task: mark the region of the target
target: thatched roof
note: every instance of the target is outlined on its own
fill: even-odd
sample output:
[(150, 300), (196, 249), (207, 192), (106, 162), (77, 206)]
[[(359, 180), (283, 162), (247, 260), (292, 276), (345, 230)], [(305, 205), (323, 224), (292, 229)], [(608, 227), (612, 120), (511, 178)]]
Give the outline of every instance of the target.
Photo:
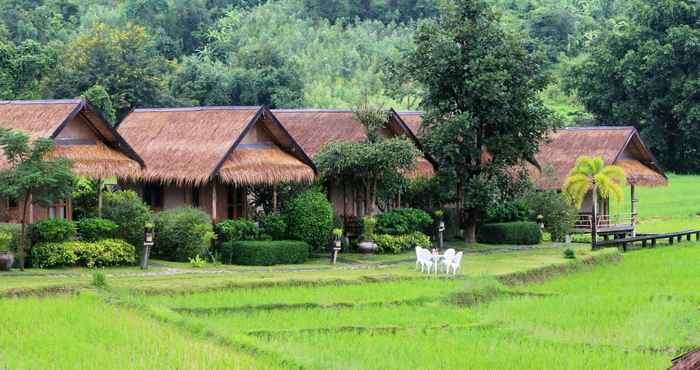
[(677, 357), (672, 360), (672, 365), (668, 370), (694, 370), (700, 368), (700, 348), (696, 348), (688, 352)]
[[(131, 177), (138, 173), (143, 163), (141, 159), (108, 122), (86, 100), (39, 100), (17, 101), (0, 101), (0, 127), (23, 131), (29, 135), (31, 139), (48, 138), (54, 139), (54, 155), (65, 157), (72, 160), (74, 172), (79, 175), (95, 178), (116, 176), (123, 177)], [(78, 120), (86, 124), (88, 129), (97, 140), (73, 140), (64, 138), (63, 133), (71, 123)], [(7, 166), (6, 160), (0, 157), (0, 167)]]
[[(356, 119), (353, 110), (310, 109), (292, 110), (280, 109), (273, 112), (308, 155), (314, 157), (326, 145), (333, 142), (348, 141), (361, 141), (367, 138), (366, 131), (363, 125)], [(390, 110), (390, 124), (381, 133), (388, 137), (404, 135), (410, 139), (421, 151), (423, 149), (415, 136), (393, 110)], [(411, 177), (431, 177), (435, 175), (435, 168), (431, 159), (421, 155), (416, 162), (416, 168), (407, 175)]]
[[(146, 167), (138, 178), (142, 181), (196, 185), (201, 185), (217, 177), (226, 182), (245, 185), (294, 181), (312, 181), (315, 176), (315, 169), (311, 161), (268, 109), (261, 107), (194, 107), (189, 108), (137, 109), (128, 115), (119, 126), (119, 131), (145, 160)], [(256, 127), (261, 127), (274, 141), (269, 145), (248, 145), (240, 143)]]
[(422, 119), (423, 113), (418, 111), (406, 111), (404, 112), (397, 112), (398, 115), (414, 135), (417, 136), (419, 135), (420, 127), (422, 123)]
[(561, 129), (549, 135), (548, 142), (540, 146), (539, 150), (535, 157), (540, 166), (541, 171), (529, 165), (529, 170), (531, 177), (538, 187), (545, 189), (557, 189), (561, 187), (565, 179), (575, 164), (576, 159), (581, 156), (602, 157), (606, 165), (614, 164), (622, 167), (625, 171), (630, 184), (642, 186), (664, 186), (668, 183), (666, 176), (651, 152), (646, 148), (637, 131), (634, 127), (582, 127)]

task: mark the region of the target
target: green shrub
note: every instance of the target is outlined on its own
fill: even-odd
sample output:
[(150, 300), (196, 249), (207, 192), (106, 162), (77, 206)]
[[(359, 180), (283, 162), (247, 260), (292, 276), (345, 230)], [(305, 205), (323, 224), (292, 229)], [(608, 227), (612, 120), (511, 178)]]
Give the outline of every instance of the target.
[(243, 265), (261, 265), (265, 266), (277, 264), (298, 264), (303, 263), (308, 259), (310, 247), (306, 242), (298, 241), (283, 240), (281, 241), (232, 241), (223, 244), (221, 249), (222, 257), (226, 263), (233, 263)]
[(185, 207), (163, 211), (155, 215), (154, 219), (155, 229), (155, 236), (153, 254), (156, 257), (163, 258), (169, 260), (185, 262), (197, 255), (205, 255), (214, 236), (210, 216), (198, 208)]
[(262, 233), (270, 236), (274, 240), (281, 240), (287, 238), (287, 223), (283, 216), (279, 215), (263, 215), (258, 218), (259, 225)]
[(236, 220), (226, 220), (219, 223), (215, 226), (215, 230), (218, 242), (223, 243), (230, 241), (251, 240), (255, 240), (259, 238), (260, 234), (260, 228), (253, 222), (246, 219), (238, 219)]
[(333, 228), (333, 210), (331, 205), (324, 194), (318, 191), (310, 190), (299, 194), (287, 203), (284, 212), (288, 227), (288, 233), (291, 238), (301, 240), (316, 248), (320, 248), (325, 246), (331, 241), (331, 232)]
[(92, 281), (92, 285), (99, 288), (107, 288), (108, 286), (106, 275), (103, 271), (95, 270), (94, 272), (93, 270)]
[(114, 237), (118, 239), (122, 239), (135, 246), (140, 250), (143, 245), (144, 231), (144, 227), (147, 222), (151, 221), (151, 213), (149, 207), (144, 203), (136, 192), (127, 190), (112, 192), (105, 192), (103, 196), (104, 201), (102, 214), (103, 218), (113, 221), (118, 227), (114, 232)]
[(6, 231), (0, 231), (0, 252), (6, 252), (11, 251), (11, 244), (13, 237), (13, 236), (10, 232)]
[(541, 215), (541, 221), (544, 225), (546, 230), (550, 232), (552, 241), (564, 241), (566, 235), (574, 225), (578, 214), (578, 210), (571, 203), (564, 194), (552, 190), (538, 191), (529, 193), (524, 197), (531, 211), (530, 219), (535, 220)]
[(135, 263), (136, 259), (136, 251), (135, 247), (124, 241), (115, 239), (107, 239), (94, 242), (71, 241), (60, 243), (42, 243), (35, 246), (31, 249), (33, 265), (41, 268), (78, 265), (91, 268), (94, 267), (127, 265)]
[(71, 240), (75, 238), (77, 233), (76, 225), (72, 222), (67, 220), (50, 219), (46, 219), (33, 223), (29, 229), (29, 235), (32, 245), (43, 243), (59, 243)]
[(377, 222), (376, 218), (371, 216), (366, 216), (362, 218), (362, 232), (361, 239), (365, 241), (372, 241), (376, 235), (375, 231)]
[(417, 245), (426, 248), (431, 245), (430, 238), (426, 235), (420, 232), (415, 232), (411, 234), (397, 236), (386, 234), (381, 234), (375, 235), (374, 240), (378, 247), (380, 253), (389, 253), (398, 254), (404, 251), (414, 249)]
[(31, 254), (34, 267), (44, 268), (66, 266), (72, 266), (76, 264), (78, 259), (73, 249), (69, 247), (67, 242), (65, 243), (45, 243), (36, 245), (35, 244), (31, 250)]
[(569, 259), (575, 259), (576, 257), (576, 255), (575, 250), (571, 249), (572, 248), (568, 248), (564, 250), (564, 258)]
[(499, 202), (486, 210), (485, 222), (490, 223), (495, 223), (527, 221), (531, 211), (527, 202), (523, 199), (515, 199), (510, 201)]
[(86, 241), (93, 241), (114, 238), (114, 234), (119, 225), (110, 220), (99, 218), (84, 218), (77, 223), (78, 233), (81, 240)]
[(381, 214), (376, 217), (377, 221), (376, 229), (377, 233), (394, 235), (403, 235), (418, 231), (429, 234), (433, 221), (432, 217), (426, 212), (420, 209), (408, 208), (401, 209), (397, 209)]
[(503, 223), (485, 224), (480, 227), (477, 237), (478, 242), (490, 244), (505, 244), (528, 245), (540, 244), (542, 236), (541, 231), (537, 223), (531, 222), (513, 222), (509, 223)]
[(196, 255), (195, 258), (189, 258), (189, 262), (192, 268), (201, 268), (205, 267), (207, 263), (205, 259), (202, 258), (198, 255)]
[(17, 224), (0, 223), (0, 232), (5, 232), (11, 234), (12, 236), (8, 246), (10, 251), (16, 251), (21, 237), (21, 225)]

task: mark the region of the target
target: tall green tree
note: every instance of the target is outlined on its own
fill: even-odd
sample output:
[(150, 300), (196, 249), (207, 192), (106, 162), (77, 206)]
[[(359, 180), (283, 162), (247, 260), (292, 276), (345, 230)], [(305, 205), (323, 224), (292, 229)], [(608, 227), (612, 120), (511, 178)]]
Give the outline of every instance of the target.
[(404, 138), (397, 138), (385, 139), (380, 135), (379, 130), (387, 125), (389, 117), (386, 111), (379, 109), (363, 108), (356, 111), (357, 119), (364, 125), (367, 132), (367, 139), (362, 142), (334, 142), (327, 145), (315, 156), (314, 160), (324, 181), (328, 183), (348, 183), (360, 187), (364, 192), (364, 208), (366, 214), (372, 215), (379, 195), (383, 191), (404, 178), (404, 173), (414, 168), (417, 150), (413, 144)]
[(71, 169), (71, 162), (64, 158), (52, 158), (50, 153), (53, 147), (52, 139), (36, 139), (30, 144), (28, 136), (21, 132), (0, 128), (0, 146), (3, 151), (8, 167), (0, 171), (0, 196), (9, 199), (14, 199), (22, 202), (21, 225), (21, 235), (18, 247), (19, 266), (22, 271), (25, 263), (27, 240), (27, 216), (30, 203), (47, 207), (55, 201), (68, 198), (73, 191), (74, 179)]
[(484, 0), (450, 0), (441, 3), (439, 16), (435, 19), (421, 21), (414, 37), (417, 49), (404, 55), (405, 62), (402, 72), (421, 85), (421, 104), (426, 113), (421, 131), (427, 149), (437, 162), (441, 176), (449, 181), (456, 190), (456, 202), (463, 215), (467, 241), (475, 243), (476, 227), (486, 208), (499, 197), (498, 178), (505, 170), (533, 156), (548, 131), (558, 123), (551, 111), (544, 106), (539, 96), (548, 83), (542, 70), (543, 59), (540, 54), (530, 52), (528, 41), (503, 29), (498, 16)]
[(107, 91), (118, 118), (122, 118), (130, 109), (139, 106), (157, 105), (161, 98), (163, 77), (168, 68), (166, 61), (157, 55), (152, 43), (143, 27), (132, 24), (127, 25), (124, 29), (113, 27), (102, 22), (73, 40), (70, 44), (66, 45), (64, 54), (59, 58), (60, 63), (54, 70), (47, 82), (47, 94), (57, 97), (64, 97), (78, 96), (95, 85), (100, 85)]
[(633, 8), (594, 44), (587, 59), (572, 68), (567, 79), (569, 88), (575, 91), (601, 124), (612, 125), (634, 125), (639, 129), (647, 144), (666, 168), (678, 172), (700, 172), (700, 127), (700, 58), (700, 4), (692, 0), (635, 0)]

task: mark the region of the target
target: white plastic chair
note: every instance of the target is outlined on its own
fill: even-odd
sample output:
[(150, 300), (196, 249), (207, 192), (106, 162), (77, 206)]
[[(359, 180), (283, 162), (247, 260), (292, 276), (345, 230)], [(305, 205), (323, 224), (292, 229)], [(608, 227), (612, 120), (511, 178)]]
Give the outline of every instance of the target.
[(447, 268), (447, 273), (449, 273), (451, 269), (452, 271), (455, 276), (458, 269), (459, 270), (461, 267), (461, 260), (463, 256), (463, 252), (457, 252), (451, 260), (451, 262), (446, 266)]
[(443, 262), (440, 264), (445, 267), (445, 272), (447, 273), (449, 265), (451, 262), (456, 253), (455, 249), (450, 248), (445, 251), (443, 255), (443, 259), (439, 262)]
[(415, 250), (416, 252), (416, 268), (417, 270), (420, 264), (421, 266), (421, 260), (420, 251), (423, 249), (419, 246), (416, 246)]
[(429, 274), (433, 266), (432, 255), (429, 250), (425, 249), (421, 249), (418, 253), (418, 261), (420, 262), (421, 268), (421, 272), (425, 272), (425, 271), (427, 267), (427, 271)]

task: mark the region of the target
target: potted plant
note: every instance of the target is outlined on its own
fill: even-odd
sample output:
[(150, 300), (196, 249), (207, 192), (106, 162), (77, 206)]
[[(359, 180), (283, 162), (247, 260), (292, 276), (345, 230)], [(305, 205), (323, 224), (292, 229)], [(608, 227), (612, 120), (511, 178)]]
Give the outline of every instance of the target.
[(12, 233), (6, 232), (0, 232), (0, 271), (9, 271), (14, 263), (14, 253), (10, 249), (10, 244), (12, 240)]
[(334, 229), (333, 229), (332, 233), (334, 237), (334, 244), (336, 248), (340, 248), (342, 244), (342, 242), (343, 230), (340, 228), (336, 228)]
[(361, 236), (361, 241), (358, 245), (358, 249), (363, 253), (372, 253), (377, 252), (378, 248), (377, 244), (373, 242), (374, 236), (374, 230), (376, 223), (376, 218), (369, 216), (363, 217), (363, 232)]

